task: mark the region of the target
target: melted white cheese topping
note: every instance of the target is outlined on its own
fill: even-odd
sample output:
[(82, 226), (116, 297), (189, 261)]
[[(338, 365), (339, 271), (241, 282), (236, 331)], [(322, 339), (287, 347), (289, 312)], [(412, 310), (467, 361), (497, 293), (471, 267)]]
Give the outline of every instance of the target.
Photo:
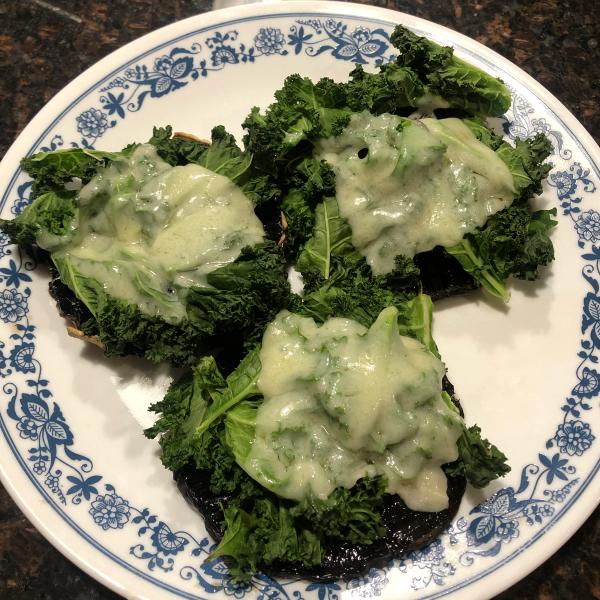
[(446, 478), (440, 466), (458, 458), (456, 442), (462, 431), (461, 418), (442, 398), (441, 385), (445, 365), (418, 341), (398, 334), (397, 308), (384, 309), (370, 330), (349, 319), (332, 318), (319, 327), (312, 319), (282, 311), (266, 330), (260, 355), (262, 369), (258, 385), (265, 400), (258, 410), (255, 439), (244, 468), (259, 482), (283, 497), (300, 500), (310, 493), (324, 500), (336, 487), (350, 488), (362, 477), (384, 475), (388, 482), (387, 492), (398, 494), (411, 509), (425, 511), (440, 511), (448, 506)]
[(437, 120), (428, 118), (413, 121), (389, 114), (376, 116), (364, 112), (353, 115), (348, 126), (339, 136), (320, 140), (315, 147), (315, 156), (328, 162), (336, 172), (336, 195), (341, 215), (348, 220), (351, 227), (353, 244), (366, 259), (375, 274), (384, 274), (393, 271), (396, 255), (412, 256), (440, 245), (448, 247), (458, 244), (465, 234), (484, 224), (489, 216), (510, 205), (514, 198), (513, 178), (507, 166), (491, 149), (477, 140), (463, 122), (455, 118)]
[(79, 214), (72, 233), (63, 239), (38, 240), (41, 246), (52, 250), (57, 258), (66, 257), (71, 265), (83, 276), (97, 280), (111, 296), (136, 304), (143, 312), (176, 321), (184, 317), (186, 312), (185, 301), (186, 290), (192, 286), (206, 286), (206, 274), (234, 261), (240, 254), (243, 247), (260, 243), (264, 237), (264, 230), (250, 202), (239, 188), (227, 178), (195, 164), (172, 167), (158, 156), (152, 145), (139, 145), (130, 158), (119, 158), (98, 173), (78, 194)]

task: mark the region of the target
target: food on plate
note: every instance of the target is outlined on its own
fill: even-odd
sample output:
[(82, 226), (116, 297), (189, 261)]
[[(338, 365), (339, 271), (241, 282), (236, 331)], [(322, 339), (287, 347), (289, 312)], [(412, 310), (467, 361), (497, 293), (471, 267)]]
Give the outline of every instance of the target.
[[(533, 210), (532, 202), (549, 170), (550, 141), (542, 134), (509, 145), (485, 121), (503, 115), (510, 106), (510, 93), (502, 82), (455, 57), (453, 52), (398, 26), (390, 38), (400, 54), (373, 74), (357, 66), (346, 83), (289, 76), (266, 113), (254, 108), (245, 120), (244, 152), (221, 126), (213, 130), (211, 144), (156, 128), (148, 144), (131, 144), (118, 153), (82, 148), (36, 154), (21, 163), (34, 180), (34, 202), (14, 220), (0, 223), (12, 240), (47, 258), (53, 273), (51, 288), (62, 312), (74, 321), (76, 334), (98, 343), (110, 356), (131, 354), (190, 368), (152, 409), (161, 416), (145, 435), (159, 438), (164, 466), (173, 471), (181, 490), (200, 510), (209, 532), (219, 541), (209, 558), (225, 557), (235, 581), (247, 581), (257, 569), (324, 580), (352, 576), (428, 543), (452, 521), (468, 483), (479, 488), (510, 471), (503, 453), (481, 436), (479, 426), (468, 426), (431, 334), (432, 299), (480, 287), (507, 302), (509, 276), (533, 280), (554, 257), (551, 235), (555, 210)], [(303, 294), (291, 294), (286, 269), (292, 264), (303, 277)]]
[[(214, 128), (211, 144), (187, 138), (172, 138), (169, 129), (156, 129), (148, 144), (131, 144), (118, 153), (79, 149), (40, 153), (23, 160), (21, 165), (34, 179), (34, 202), (12, 221), (3, 221), (1, 227), (17, 243), (41, 250), (50, 262), (55, 276), (51, 285), (62, 311), (76, 322), (77, 330), (103, 347), (108, 355), (142, 355), (156, 362), (167, 361), (176, 365), (192, 364), (199, 355), (230, 337), (242, 343), (260, 335), (265, 324), (286, 304), (289, 292), (285, 262), (278, 244), (277, 211), (267, 208), (275, 190), (261, 177), (252, 176), (251, 158), (239, 150), (233, 137), (222, 128)], [(254, 208), (260, 201), (262, 222)]]
[(432, 540), (453, 518), (465, 488), (465, 479), (479, 487), (508, 471), (503, 453), (480, 437), (479, 428), (466, 426), (431, 335), (431, 300), (422, 294), (409, 299), (387, 296), (394, 303), (377, 313), (367, 298), (355, 298), (350, 317), (331, 316), (327, 305), (305, 311), (304, 301), (298, 299), (292, 311), (282, 310), (267, 327), (261, 344), (252, 350), (225, 380), (212, 358), (203, 358), (186, 377), (173, 385), (163, 401), (152, 408), (162, 416), (146, 435), (160, 438), (163, 464), (175, 472), (181, 489), (199, 508), (211, 533), (220, 541), (210, 558), (226, 557), (234, 579), (247, 580), (256, 570), (324, 579), (357, 575), (371, 565), (397, 557)]
[[(294, 260), (309, 250), (311, 236), (316, 235), (315, 222), (324, 202), (336, 213), (336, 219), (349, 222), (349, 237), (343, 251), (354, 248), (375, 274), (404, 280), (408, 274), (435, 298), (479, 286), (507, 302), (510, 296), (505, 281), (511, 276), (529, 280), (537, 279), (539, 267), (552, 261), (555, 255), (549, 235), (554, 225), (555, 210), (533, 210), (529, 199), (538, 192), (551, 166), (543, 162), (551, 152), (551, 142), (542, 134), (512, 146), (486, 125), (485, 117), (499, 117), (510, 107), (510, 91), (498, 80), (456, 58), (450, 48), (444, 48), (399, 26), (390, 37), (400, 56), (372, 75), (358, 65), (351, 73), (349, 82), (337, 83), (324, 77), (317, 84), (296, 74), (287, 78), (283, 87), (275, 93), (276, 101), (263, 113), (255, 107), (245, 121), (245, 148), (254, 155), (254, 164), (285, 192), (281, 204), (289, 224), (287, 252)], [(331, 256), (339, 255), (339, 247), (332, 247)], [(299, 259), (299, 269), (303, 273), (304, 260)]]

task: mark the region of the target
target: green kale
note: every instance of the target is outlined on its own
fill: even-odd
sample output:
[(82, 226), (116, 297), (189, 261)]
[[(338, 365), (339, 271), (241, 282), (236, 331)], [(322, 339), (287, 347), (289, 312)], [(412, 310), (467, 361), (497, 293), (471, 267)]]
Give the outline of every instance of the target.
[(247, 581), (260, 566), (283, 562), (299, 563), (308, 567), (321, 563), (325, 543), (348, 541), (352, 543), (370, 544), (384, 536), (386, 532), (381, 514), (386, 484), (384, 477), (362, 479), (351, 489), (338, 488), (325, 500), (309, 497), (294, 506), (272, 495), (255, 498), (250, 511), (237, 506), (229, 506), (224, 513), (226, 531), (222, 540), (208, 559), (227, 556), (231, 575), (237, 581)]
[(335, 176), (332, 169), (326, 162), (310, 158), (305, 158), (285, 181), (283, 187), (288, 190), (281, 203), (281, 208), (285, 215), (288, 226), (285, 248), (286, 254), (294, 261), (301, 246), (312, 235), (315, 219), (315, 209), (325, 196), (335, 196)]
[(542, 192), (542, 182), (547, 176), (553, 165), (544, 161), (553, 153), (552, 143), (544, 134), (540, 133), (529, 139), (515, 139), (515, 146), (511, 145), (494, 132), (482, 120), (465, 119), (464, 123), (468, 126), (477, 139), (492, 149), (505, 162), (513, 177), (516, 199), (526, 199)]
[(323, 553), (321, 542), (309, 529), (296, 524), (295, 520), (288, 510), (277, 502), (269, 499), (257, 499), (252, 505), (252, 510), (248, 512), (243, 509), (235, 507), (227, 507), (224, 512), (225, 532), (218, 546), (208, 557), (209, 561), (224, 555), (228, 560), (229, 574), (235, 582), (249, 582), (253, 574), (259, 570), (259, 565), (269, 565), (281, 561), (299, 563), (308, 567), (321, 563)]
[(325, 198), (315, 211), (315, 223), (312, 235), (303, 247), (296, 264), (296, 269), (302, 273), (307, 271), (316, 269), (325, 280), (329, 279), (332, 272), (332, 259), (336, 257), (347, 258), (354, 260), (360, 260), (360, 256), (352, 244), (351, 240), (352, 232), (347, 222), (339, 213), (338, 203), (334, 197)]
[(43, 230), (53, 236), (61, 236), (65, 235), (72, 220), (76, 213), (74, 194), (65, 191), (60, 194), (53, 192), (46, 192), (36, 197), (30, 206), (14, 219), (10, 220), (0, 220), (0, 229), (7, 234), (12, 242), (25, 247), (30, 247), (34, 245), (39, 231)]
[(191, 365), (199, 355), (215, 348), (226, 338), (244, 339), (247, 345), (260, 340), (264, 327), (288, 301), (290, 293), (283, 256), (272, 241), (250, 248), (245, 248), (236, 261), (211, 272), (207, 279), (211, 287), (191, 288), (187, 298), (187, 317), (179, 323), (172, 324), (159, 317), (146, 315), (136, 306), (108, 295), (100, 282), (80, 275), (70, 261), (54, 259), (62, 280), (88, 308), (94, 317), (81, 327), (86, 335), (97, 336), (104, 345), (107, 356), (139, 355), (155, 362), (168, 362), (176, 366)]
[[(227, 378), (223, 378), (213, 359), (203, 358), (188, 376), (173, 384), (163, 401), (150, 408), (161, 415), (154, 426), (145, 432), (148, 437), (160, 436), (163, 464), (174, 471), (190, 463), (207, 475), (210, 492), (222, 502), (223, 520), (221, 524), (223, 537), (208, 559), (226, 558), (233, 580), (246, 583), (257, 569), (274, 564), (293, 563), (309, 567), (320, 563), (328, 547), (342, 541), (360, 544), (371, 544), (386, 535), (384, 508), (387, 483), (384, 477), (362, 478), (351, 489), (337, 488), (324, 500), (309, 496), (298, 502), (279, 497), (250, 477), (243, 468), (249, 459), (256, 432), (256, 419), (262, 400), (258, 386), (261, 367), (258, 347), (255, 347)], [(374, 322), (380, 310), (376, 303), (396, 302), (399, 308), (398, 325), (402, 334), (416, 337), (437, 354), (431, 334), (432, 303), (428, 297), (421, 295), (402, 301), (390, 291), (379, 288), (370, 274), (354, 272), (354, 284), (361, 288), (353, 292), (348, 286), (336, 288), (328, 284), (339, 275), (343, 284), (348, 272), (342, 278), (339, 265), (334, 265), (325, 286), (296, 301), (297, 312), (323, 320), (335, 314), (360, 319), (367, 326)], [(447, 473), (457, 476), (465, 475), (477, 485), (482, 485), (495, 475), (506, 472), (501, 453), (476, 435), (478, 430), (465, 428), (459, 443), (460, 459), (447, 467)]]
[(417, 107), (427, 92), (426, 88), (415, 72), (396, 63), (381, 65), (379, 72), (375, 73), (367, 73), (360, 64), (349, 74), (350, 80), (342, 86), (346, 94), (348, 108), (355, 112), (367, 110), (373, 114), (389, 113), (394, 114), (403, 114)]
[(256, 167), (265, 173), (274, 176), (277, 180), (286, 173), (292, 172), (299, 162), (310, 156), (312, 152), (310, 140), (339, 134), (348, 123), (351, 113), (346, 107), (345, 94), (341, 86), (326, 78), (322, 79), (316, 84), (309, 79), (296, 74), (288, 77), (285, 81), (283, 87), (275, 93), (276, 102), (270, 106), (263, 116), (256, 106), (246, 118), (243, 125), (247, 132), (244, 138), (244, 144), (247, 151), (253, 154)]
[(256, 382), (260, 367), (256, 350), (251, 352), (232, 374), (223, 379), (213, 359), (205, 358), (186, 376), (172, 385), (164, 399), (151, 407), (160, 417), (153, 427), (144, 432), (150, 439), (160, 435), (163, 464), (174, 471), (191, 461), (199, 469), (210, 473), (210, 489), (213, 494), (227, 498), (223, 519), (224, 536), (210, 558), (227, 556), (232, 577), (237, 581), (247, 581), (260, 565), (269, 565), (274, 562), (287, 561), (311, 566), (320, 563), (323, 552), (323, 540), (348, 540), (359, 543), (371, 543), (386, 533), (380, 515), (386, 480), (380, 478), (360, 480), (352, 489), (337, 489), (325, 501), (309, 497), (299, 504), (285, 500), (268, 491), (247, 475), (234, 458), (241, 452), (247, 456), (253, 438), (257, 402), (250, 400), (257, 395)]
[(552, 144), (544, 134), (538, 133), (532, 138), (523, 140), (516, 139), (514, 147), (505, 142), (495, 151), (507, 165), (512, 174), (517, 198), (526, 199), (542, 192), (542, 181), (547, 177), (552, 165), (544, 162), (553, 152)]
[(506, 464), (507, 458), (498, 448), (487, 440), (481, 437), (481, 429), (476, 425), (465, 429), (457, 443), (459, 454), (458, 460), (444, 467), (446, 474), (453, 476), (464, 476), (470, 484), (477, 488), (482, 488), (486, 486), (492, 481), (510, 472), (510, 467)]
[(396, 61), (397, 65), (410, 69), (415, 72), (431, 94), (440, 96), (454, 108), (460, 108), (474, 115), (491, 116), (501, 116), (508, 110), (511, 104), (510, 92), (501, 80), (494, 78), (483, 71), (455, 57), (451, 47), (443, 47), (428, 39), (417, 35), (399, 24), (390, 37), (391, 42), (400, 51)]
[(155, 147), (158, 154), (163, 160), (173, 166), (179, 166), (191, 163), (199, 164), (202, 157), (206, 152), (210, 145), (207, 141), (191, 139), (187, 137), (173, 137), (173, 133), (171, 125), (164, 127), (154, 127), (153, 134), (149, 141)]
[(164, 128), (154, 128), (153, 135), (149, 142), (154, 145), (160, 157), (173, 166), (177, 166), (194, 163), (227, 177), (239, 186), (250, 200), (255, 204), (272, 201), (279, 196), (280, 191), (269, 178), (254, 169), (251, 155), (240, 150), (234, 137), (221, 126), (212, 128), (210, 143), (200, 140), (172, 136), (172, 128), (168, 126)]
[(516, 199), (512, 205), (490, 217), (484, 226), (469, 234), (457, 245), (445, 249), (448, 253), (456, 258), (464, 269), (488, 292), (506, 302), (511, 298), (505, 283), (508, 278), (514, 276), (520, 279), (537, 280), (539, 267), (549, 264), (555, 257), (550, 234), (556, 223), (551, 217), (556, 215), (556, 210), (531, 211), (527, 201), (532, 195), (541, 193), (543, 182), (552, 166), (544, 162), (552, 151), (552, 144), (542, 133), (525, 140), (517, 139), (514, 147), (504, 141), (480, 121), (466, 120), (465, 122), (477, 138), (495, 151), (508, 167), (513, 177)]
[[(259, 340), (265, 325), (288, 302), (290, 293), (283, 253), (271, 240), (243, 250), (237, 260), (208, 274), (206, 287), (190, 287), (186, 297), (186, 318), (177, 323), (143, 313), (137, 306), (108, 295), (101, 281), (83, 276), (68, 253), (55, 252), (71, 240), (79, 209), (73, 179), (84, 185), (100, 170), (117, 160), (129, 157), (138, 146), (134, 144), (117, 153), (78, 149), (37, 154), (24, 160), (22, 165), (34, 179), (34, 198), (32, 204), (13, 220), (0, 222), (0, 227), (15, 242), (27, 247), (39, 245), (48, 250), (62, 281), (91, 312), (93, 317), (80, 325), (86, 335), (99, 338), (108, 356), (139, 355), (156, 362), (165, 361), (181, 366), (192, 364), (199, 355), (213, 349), (216, 345), (229, 339), (244, 340), (247, 345)], [(213, 128), (211, 143), (172, 137), (171, 127), (155, 128), (150, 142), (165, 161), (174, 166), (195, 163), (229, 178), (241, 187), (251, 201), (269, 203), (280, 193), (266, 177), (252, 171), (252, 157), (240, 150), (233, 137), (222, 127)], [(124, 260), (121, 266), (141, 294), (166, 307), (170, 299), (154, 286), (147, 265)]]
[(109, 152), (77, 148), (38, 153), (21, 160), (21, 168), (33, 178), (33, 193), (34, 197), (49, 191), (60, 193), (64, 191), (65, 185), (78, 180), (84, 185), (96, 174), (99, 168), (106, 167), (115, 159), (124, 156), (130, 156), (138, 145), (133, 144), (126, 147), (120, 152)]
[(505, 284), (506, 279), (511, 276), (526, 280), (536, 280), (539, 274), (539, 267), (549, 264), (554, 258), (554, 250), (550, 235), (557, 222), (551, 218), (556, 215), (556, 209), (531, 212), (524, 202), (515, 202), (509, 207), (489, 218), (485, 226), (466, 236), (461, 243), (446, 250), (460, 262), (461, 266), (477, 280), (489, 293), (507, 302), (510, 296)]

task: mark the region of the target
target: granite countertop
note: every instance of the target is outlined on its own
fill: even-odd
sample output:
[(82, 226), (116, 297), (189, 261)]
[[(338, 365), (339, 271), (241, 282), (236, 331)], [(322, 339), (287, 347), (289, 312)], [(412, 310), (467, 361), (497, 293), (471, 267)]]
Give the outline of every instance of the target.
[[(115, 49), (147, 32), (182, 18), (210, 10), (211, 0), (0, 0), (0, 156), (29, 121), (57, 91), (86, 68)], [(398, 10), (434, 21), (472, 37), (492, 48), (524, 69), (557, 96), (583, 124), (596, 140), (600, 142), (600, 2), (592, 0), (372, 0), (366, 3)], [(30, 600), (63, 598), (88, 600), (118, 597), (75, 567), (47, 542), (24, 517), (0, 485), (0, 598), (7, 600)], [(550, 559), (530, 575), (496, 598), (507, 600), (536, 598), (547, 600), (600, 598), (600, 509), (597, 509), (570, 541)]]

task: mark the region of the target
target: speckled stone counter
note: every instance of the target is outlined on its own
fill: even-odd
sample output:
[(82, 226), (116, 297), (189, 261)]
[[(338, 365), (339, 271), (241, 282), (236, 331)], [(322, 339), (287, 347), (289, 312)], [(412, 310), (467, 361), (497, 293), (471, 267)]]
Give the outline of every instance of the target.
[[(63, 86), (89, 66), (113, 50), (145, 33), (182, 18), (210, 10), (210, 0), (0, 0), (0, 157), (32, 117)], [(367, 3), (399, 10), (437, 22), (472, 37), (494, 49), (524, 69), (557, 96), (599, 142), (600, 132), (600, 0), (372, 0)], [(70, 599), (75, 600), (111, 599), (118, 597), (90, 578), (64, 558), (40, 535), (20, 512), (4, 490), (0, 486), (0, 598), (4, 600)], [(549, 560), (526, 578), (499, 596), (501, 600), (536, 599), (551, 600), (600, 598), (600, 510), (596, 510), (576, 535)]]

